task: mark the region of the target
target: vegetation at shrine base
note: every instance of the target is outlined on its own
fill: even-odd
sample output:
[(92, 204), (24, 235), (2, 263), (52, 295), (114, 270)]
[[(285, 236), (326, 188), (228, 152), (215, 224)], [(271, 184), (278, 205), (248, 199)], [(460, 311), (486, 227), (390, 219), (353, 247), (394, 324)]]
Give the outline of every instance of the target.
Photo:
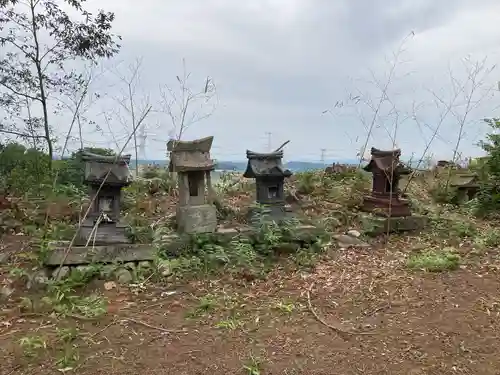
[[(212, 235), (191, 236), (184, 246), (173, 252), (167, 245), (169, 236), (175, 232), (176, 183), (169, 173), (159, 168), (148, 169), (125, 190), (123, 212), (132, 242), (151, 244), (156, 251), (156, 260), (122, 264), (89, 264), (71, 268), (63, 267), (48, 271), (43, 265), (50, 252), (49, 241), (70, 240), (89, 201), (82, 180), (83, 165), (78, 152), (65, 160), (57, 160), (50, 170), (47, 155), (15, 143), (3, 145), (0, 151), (1, 200), (0, 229), (2, 234), (1, 269), (0, 353), (4, 360), (1, 373), (18, 374), (78, 373), (83, 374), (131, 374), (146, 368), (154, 373), (200, 374), (204, 373), (259, 374), (328, 374), (334, 367), (341, 374), (386, 373), (399, 374), (494, 374), (498, 355), (495, 343), (500, 330), (498, 293), (500, 265), (498, 219), (500, 162), (497, 135), (490, 135), (483, 146), (490, 156), (484, 164), (471, 167), (480, 179), (480, 191), (473, 200), (462, 201), (450, 181), (459, 171), (448, 169), (416, 172), (401, 183), (401, 188), (411, 202), (413, 214), (428, 217), (427, 227), (419, 232), (372, 234), (373, 221), (359, 210), (364, 195), (370, 193), (370, 175), (356, 169), (329, 175), (320, 170), (296, 174), (287, 181), (286, 200), (301, 222), (316, 225), (318, 233), (297, 243), (295, 218), (280, 226), (263, 221), (252, 237), (236, 236), (226, 241)], [(254, 183), (227, 173), (216, 183), (218, 224), (235, 229), (245, 224), (248, 210), (253, 205)], [(92, 149), (92, 153), (113, 154), (110, 150)], [(490, 121), (492, 128), (500, 126), (498, 121)]]

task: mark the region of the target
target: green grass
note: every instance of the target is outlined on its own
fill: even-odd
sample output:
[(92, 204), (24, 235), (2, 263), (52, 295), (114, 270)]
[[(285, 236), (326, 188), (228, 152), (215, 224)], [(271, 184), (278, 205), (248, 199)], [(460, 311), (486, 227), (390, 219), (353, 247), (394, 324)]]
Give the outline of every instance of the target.
[(460, 264), (460, 256), (450, 251), (444, 250), (430, 250), (419, 254), (413, 255), (408, 259), (407, 263), (407, 267), (411, 269), (418, 269), (427, 271), (432, 272), (441, 272), (450, 270), (454, 270), (458, 268)]

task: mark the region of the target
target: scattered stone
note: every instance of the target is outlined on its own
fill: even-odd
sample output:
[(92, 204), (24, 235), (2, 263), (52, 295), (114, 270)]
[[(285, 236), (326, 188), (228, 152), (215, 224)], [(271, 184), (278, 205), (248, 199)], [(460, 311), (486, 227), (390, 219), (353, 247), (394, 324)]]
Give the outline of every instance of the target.
[(71, 270), (70, 267), (66, 266), (62, 266), (64, 267), (59, 267), (54, 270), (52, 274), (52, 278), (58, 281), (62, 280), (66, 278), (70, 275)]
[(116, 270), (115, 275), (116, 280), (121, 284), (130, 284), (133, 280), (133, 274), (128, 269), (124, 268), (118, 268), (120, 269)]
[(33, 279), (35, 283), (42, 284), (46, 284), (48, 281), (49, 280), (47, 272), (45, 269), (40, 269), (33, 275)]
[(138, 268), (152, 268), (152, 262), (146, 261), (142, 261), (138, 263)]
[(359, 231), (352, 229), (347, 232), (347, 236), (348, 235), (352, 237), (358, 238), (362, 235), (361, 234)]
[(3, 286), (0, 290), (0, 296), (7, 298), (14, 293), (14, 289), (13, 289), (8, 286)]
[(341, 248), (358, 247), (370, 247), (370, 245), (369, 244), (354, 237), (348, 235), (342, 234), (338, 235), (334, 235), (333, 238), (335, 238), (338, 242), (338, 243)]
[(158, 270), (163, 277), (167, 277), (172, 275), (172, 271), (169, 263), (167, 262), (162, 262), (158, 264)]
[(81, 265), (74, 268), (73, 271), (79, 272), (84, 275), (89, 273), (93, 271), (93, 267), (91, 266)]
[(9, 261), (11, 254), (11, 252), (7, 252), (5, 253), (0, 253), (0, 264), (5, 264)]
[(100, 271), (100, 278), (103, 279), (107, 279), (111, 278), (116, 268), (114, 265), (111, 265), (107, 264), (109, 265), (104, 265)]
[(116, 283), (112, 281), (107, 281), (109, 282), (105, 282), (104, 285), (105, 290), (107, 290), (108, 291), (117, 287)]
[(127, 262), (126, 264), (125, 262), (124, 268), (128, 270), (133, 271), (137, 268), (136, 267), (135, 263), (131, 262)]

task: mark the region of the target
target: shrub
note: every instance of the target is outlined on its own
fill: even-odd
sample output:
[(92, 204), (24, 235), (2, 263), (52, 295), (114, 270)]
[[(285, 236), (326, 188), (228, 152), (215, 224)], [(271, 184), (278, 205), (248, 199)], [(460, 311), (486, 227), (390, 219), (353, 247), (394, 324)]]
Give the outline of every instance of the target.
[(39, 150), (31, 148), (27, 148), (21, 144), (12, 142), (5, 145), (0, 145), (0, 183), (1, 188), (5, 193), (19, 196), (26, 193), (32, 193), (48, 187), (52, 180), (52, 174), (49, 168), (49, 156), (43, 152)]
[(487, 119), (485, 120), (491, 128), (491, 133), (487, 133), (486, 140), (479, 142), (479, 144), (488, 154), (487, 159), (480, 164), (480, 175), (484, 178), (477, 198), (478, 202), (476, 215), (485, 216), (500, 210), (500, 134), (497, 133), (500, 129), (500, 119), (496, 118), (494, 119)]

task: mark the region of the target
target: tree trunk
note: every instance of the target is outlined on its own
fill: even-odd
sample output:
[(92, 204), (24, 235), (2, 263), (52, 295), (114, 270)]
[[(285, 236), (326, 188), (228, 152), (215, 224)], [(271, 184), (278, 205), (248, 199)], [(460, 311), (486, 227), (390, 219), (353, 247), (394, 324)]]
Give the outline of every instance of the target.
[(40, 97), (40, 101), (42, 105), (44, 125), (44, 137), (47, 143), (48, 148), (49, 160), (49, 169), (52, 170), (53, 158), (53, 146), (52, 141), (50, 137), (50, 126), (49, 122), (47, 105), (47, 101), (44, 84), (43, 75), (40, 58), (40, 47), (38, 39), (36, 19), (35, 10), (36, 5), (32, 0), (30, 3), (32, 31), (35, 45), (35, 55), (34, 62), (36, 67), (39, 87)]

